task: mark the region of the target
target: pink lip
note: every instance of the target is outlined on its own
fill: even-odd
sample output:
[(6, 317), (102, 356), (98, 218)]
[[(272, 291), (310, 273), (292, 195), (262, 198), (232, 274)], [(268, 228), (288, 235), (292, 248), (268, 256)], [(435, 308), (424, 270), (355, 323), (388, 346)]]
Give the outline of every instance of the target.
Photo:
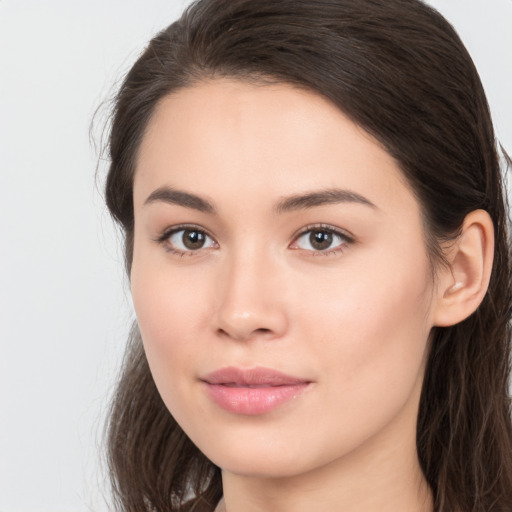
[(305, 379), (293, 377), (272, 369), (258, 367), (244, 370), (234, 367), (226, 367), (213, 372), (201, 378), (211, 399), (222, 408), (230, 412), (247, 415), (256, 415), (265, 413), (296, 397), (306, 389), (311, 382)]

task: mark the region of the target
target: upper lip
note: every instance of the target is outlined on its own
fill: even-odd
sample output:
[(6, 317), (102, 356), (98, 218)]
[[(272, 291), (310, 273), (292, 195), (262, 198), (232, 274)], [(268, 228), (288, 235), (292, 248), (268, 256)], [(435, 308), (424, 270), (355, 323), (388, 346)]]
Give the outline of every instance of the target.
[(231, 366), (216, 370), (202, 377), (201, 380), (209, 384), (224, 385), (229, 385), (242, 387), (271, 386), (280, 386), (306, 384), (311, 382), (307, 379), (291, 376), (274, 369), (261, 367), (257, 367), (244, 369)]

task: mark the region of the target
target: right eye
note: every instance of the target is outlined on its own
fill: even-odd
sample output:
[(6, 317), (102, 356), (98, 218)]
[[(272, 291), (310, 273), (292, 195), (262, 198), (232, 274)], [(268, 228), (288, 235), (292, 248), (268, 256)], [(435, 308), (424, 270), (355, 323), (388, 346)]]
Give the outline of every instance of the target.
[(173, 252), (184, 255), (184, 254), (196, 252), (202, 249), (215, 248), (219, 245), (206, 233), (202, 230), (190, 227), (192, 228), (181, 228), (168, 232), (162, 237), (161, 241), (165, 243), (167, 247), (167, 249)]

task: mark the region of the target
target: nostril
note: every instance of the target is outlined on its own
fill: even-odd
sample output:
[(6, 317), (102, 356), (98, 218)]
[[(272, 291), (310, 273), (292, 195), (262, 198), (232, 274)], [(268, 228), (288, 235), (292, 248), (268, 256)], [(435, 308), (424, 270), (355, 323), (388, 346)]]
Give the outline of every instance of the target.
[(266, 328), (259, 328), (255, 330), (254, 329), (253, 334), (262, 334), (271, 333), (272, 331), (270, 329)]
[(259, 328), (252, 330), (248, 331), (244, 331), (243, 329), (238, 330), (234, 329), (228, 330), (221, 328), (217, 329), (217, 333), (219, 336), (232, 338), (243, 341), (262, 336), (264, 337), (270, 334), (272, 334), (273, 330), (266, 328)]

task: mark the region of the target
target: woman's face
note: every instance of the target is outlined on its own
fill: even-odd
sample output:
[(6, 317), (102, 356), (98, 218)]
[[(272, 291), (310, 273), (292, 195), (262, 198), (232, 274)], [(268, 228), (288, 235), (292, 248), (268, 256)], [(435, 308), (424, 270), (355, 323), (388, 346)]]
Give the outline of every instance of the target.
[(419, 207), (393, 158), (370, 136), (322, 97), (284, 85), (252, 85), (239, 81), (215, 80), (176, 92), (159, 103), (141, 144), (134, 185), (135, 235), (131, 283), (134, 304), (150, 368), (165, 404), (192, 441), (219, 467), (241, 475), (289, 476), (371, 455), (371, 461), (379, 450), (392, 454), (402, 445), (414, 450), (417, 409), (436, 300)]

